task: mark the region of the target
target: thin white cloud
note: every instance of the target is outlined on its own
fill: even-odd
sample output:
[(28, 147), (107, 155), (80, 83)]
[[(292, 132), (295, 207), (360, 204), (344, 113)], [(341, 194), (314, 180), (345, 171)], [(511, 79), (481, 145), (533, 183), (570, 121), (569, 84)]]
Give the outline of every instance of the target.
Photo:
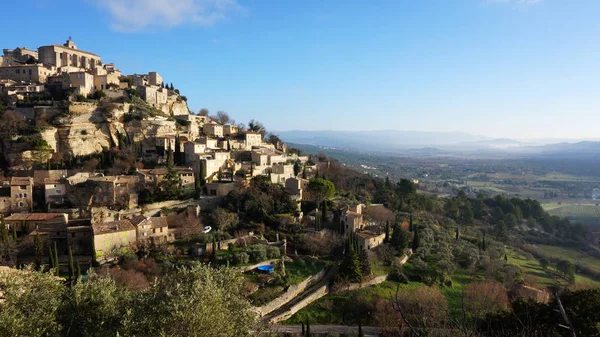
[(234, 0), (122, 0), (96, 0), (99, 7), (107, 11), (111, 20), (111, 27), (116, 30), (124, 32), (134, 32), (157, 28), (170, 28), (182, 25), (193, 24), (207, 26), (213, 25), (217, 22), (225, 19), (227, 15), (234, 11), (240, 10), (241, 6)]

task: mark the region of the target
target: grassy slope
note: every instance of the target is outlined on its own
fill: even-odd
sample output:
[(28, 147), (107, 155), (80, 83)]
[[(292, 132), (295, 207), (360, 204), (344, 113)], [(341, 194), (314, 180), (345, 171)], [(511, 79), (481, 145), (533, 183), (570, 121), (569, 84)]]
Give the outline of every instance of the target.
[(545, 256), (551, 257), (555, 257), (569, 260), (575, 263), (581, 264), (590, 268), (595, 271), (600, 272), (600, 259), (581, 253), (575, 249), (563, 247), (543, 245), (536, 245), (537, 249)]

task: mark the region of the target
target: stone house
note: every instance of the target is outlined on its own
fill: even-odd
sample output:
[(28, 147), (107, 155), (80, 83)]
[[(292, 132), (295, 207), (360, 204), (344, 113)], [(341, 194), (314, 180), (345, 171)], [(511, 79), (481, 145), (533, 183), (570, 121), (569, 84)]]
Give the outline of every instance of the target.
[(363, 221), (363, 217), (362, 210), (364, 206), (362, 203), (354, 207), (350, 207), (342, 213), (341, 219), (341, 225), (344, 231), (344, 234), (347, 235), (355, 233), (363, 229), (364, 226)]
[(294, 165), (282, 164), (273, 164), (271, 170), (271, 182), (280, 184), (285, 185), (287, 179), (294, 178), (294, 171), (293, 169)]
[(226, 183), (209, 183), (205, 184), (207, 195), (212, 196), (216, 196), (220, 197), (225, 196), (234, 189), (236, 183), (232, 182), (228, 182)]
[(79, 226), (69, 226), (65, 229), (67, 230), (66, 237), (67, 244), (72, 250), (73, 254), (78, 255), (83, 255), (92, 254), (93, 240), (93, 232), (91, 226), (77, 225)]
[(23, 64), (25, 65), (0, 66), (0, 79), (8, 79), (13, 80), (17, 82), (23, 82), (46, 83), (47, 77), (53, 74), (54, 70), (46, 67), (40, 64)]
[(196, 158), (197, 160), (197, 154), (204, 154), (206, 150), (206, 144), (199, 142), (186, 142), (183, 147), (185, 158), (185, 162), (191, 164), (193, 163)]
[(137, 192), (139, 185), (139, 178), (136, 176), (102, 176), (98, 177), (91, 177), (87, 179), (87, 183), (93, 186), (92, 206), (114, 207), (125, 208), (132, 208), (137, 206), (138, 200), (138, 196)]
[(219, 149), (218, 144), (218, 140), (214, 138), (204, 137), (199, 137), (198, 140), (199, 143), (205, 144), (207, 149)]
[(32, 210), (33, 206), (33, 178), (29, 177), (11, 177), (10, 181), (11, 199), (11, 208), (10, 212), (27, 212)]
[(260, 146), (262, 143), (262, 136), (260, 133), (251, 131), (246, 131), (244, 135), (244, 141), (247, 148), (250, 149), (254, 146)]
[[(15, 226), (18, 233), (22, 235), (29, 234), (35, 231), (51, 232), (55, 232), (65, 231), (68, 223), (68, 215), (63, 213), (16, 213), (4, 218), (8, 228), (12, 230), (12, 227)], [(66, 235), (61, 235), (56, 232), (57, 236), (66, 237)]]
[(173, 241), (174, 237), (169, 234), (167, 219), (167, 217), (153, 217), (147, 218), (141, 215), (128, 220), (134, 225), (136, 229), (137, 241), (138, 245), (144, 246), (147, 245), (156, 245), (167, 242)]
[(382, 244), (385, 238), (385, 233), (378, 233), (368, 230), (360, 231), (355, 233), (358, 243), (360, 249), (370, 250)]
[[(168, 168), (161, 167), (160, 168), (150, 169), (141, 169), (136, 171), (136, 173), (139, 177), (141, 184), (145, 186), (150, 185), (155, 185), (159, 183), (163, 180), (165, 176), (168, 172)], [(174, 170), (178, 173), (182, 183), (183, 189), (193, 190), (195, 187), (195, 177), (194, 172), (191, 168), (185, 167), (174, 167)]]
[(76, 71), (78, 72), (63, 73), (63, 77), (62, 86), (63, 90), (68, 90), (70, 87), (75, 89), (74, 93), (80, 95), (87, 96), (91, 94), (95, 91), (94, 79), (94, 75), (84, 71)]
[(163, 136), (159, 136), (155, 137), (157, 153), (162, 154), (166, 153), (170, 148), (173, 152), (175, 150), (176, 136), (177, 135), (161, 135)]
[(44, 193), (46, 205), (47, 204), (61, 205), (65, 202), (67, 193), (66, 189), (67, 187), (66, 180), (62, 178), (44, 178)]
[(148, 77), (148, 81), (150, 85), (157, 86), (161, 86), (163, 82), (163, 78), (156, 72), (149, 72)]
[(168, 95), (168, 90), (157, 86), (137, 86), (137, 90), (139, 93), (141, 98), (147, 103), (154, 107), (158, 107), (167, 103)]
[(223, 137), (223, 126), (213, 121), (210, 121), (212, 122), (206, 123), (203, 127), (203, 132), (207, 135), (213, 137), (219, 137), (217, 138)]
[(92, 224), (93, 238), (93, 246), (97, 261), (107, 261), (114, 257), (111, 253), (125, 250), (130, 248), (134, 248), (137, 244), (137, 238), (136, 229), (129, 220), (120, 220), (120, 221), (96, 223)]
[(234, 136), (238, 134), (239, 130), (239, 129), (237, 126), (228, 124), (224, 124), (226, 125), (223, 125), (223, 134), (226, 136)]

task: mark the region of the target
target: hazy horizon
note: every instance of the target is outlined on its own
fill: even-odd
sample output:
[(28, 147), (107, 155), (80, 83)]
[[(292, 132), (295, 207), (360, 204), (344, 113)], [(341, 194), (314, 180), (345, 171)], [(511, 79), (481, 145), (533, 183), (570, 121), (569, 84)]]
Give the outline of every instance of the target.
[[(1, 48), (29, 47), (63, 43), (70, 35), (80, 49), (100, 55), (105, 63), (112, 62), (126, 74), (158, 71), (168, 83), (173, 82), (186, 97), (193, 112), (206, 107), (212, 112), (226, 111), (240, 123), (255, 118), (271, 130), (368, 129), (403, 129), (471, 133), (496, 138), (525, 139), (586, 139), (596, 137), (599, 122), (600, 24), (596, 16), (600, 9), (599, 1), (500, 0), (344, 2), (264, 2), (236, 0), (184, 0), (174, 3), (164, 0), (107, 0), (103, 1), (29, 0), (16, 5), (16, 13), (27, 13), (30, 20), (24, 26), (20, 15), (7, 16), (5, 25), (19, 27), (21, 34), (6, 34)], [(69, 20), (55, 20), (67, 16)]]

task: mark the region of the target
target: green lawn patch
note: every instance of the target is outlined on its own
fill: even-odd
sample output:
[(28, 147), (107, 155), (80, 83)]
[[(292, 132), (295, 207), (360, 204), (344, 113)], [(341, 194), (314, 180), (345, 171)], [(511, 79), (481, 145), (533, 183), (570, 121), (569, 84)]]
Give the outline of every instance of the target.
[(300, 259), (296, 259), (292, 262), (286, 262), (285, 265), (286, 273), (288, 277), (288, 282), (291, 286), (299, 283), (303, 281), (310, 276), (316, 274), (323, 269), (326, 265), (326, 263), (321, 261), (305, 261)]

